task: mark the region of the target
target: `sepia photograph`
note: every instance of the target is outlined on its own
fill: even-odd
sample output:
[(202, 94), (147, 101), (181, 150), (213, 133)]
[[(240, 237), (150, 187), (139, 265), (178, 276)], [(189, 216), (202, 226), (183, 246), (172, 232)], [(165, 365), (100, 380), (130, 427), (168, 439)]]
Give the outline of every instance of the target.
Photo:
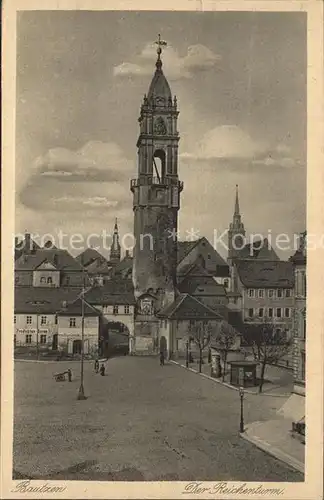
[[(304, 484), (309, 430), (312, 424), (307, 413), (308, 335), (314, 331), (309, 315), (308, 260), (313, 249), (322, 250), (309, 227), (307, 192), (309, 183), (308, 158), (308, 16), (306, 11), (223, 10), (80, 10), (38, 9), (16, 11), (14, 126), (14, 232), (10, 235), (13, 311), (6, 310), (13, 381), (11, 492), (21, 495), (62, 494), (69, 482), (103, 483), (183, 482), (182, 493), (192, 498), (203, 495), (265, 498), (284, 496), (286, 483)], [(320, 390), (322, 368), (317, 369)]]

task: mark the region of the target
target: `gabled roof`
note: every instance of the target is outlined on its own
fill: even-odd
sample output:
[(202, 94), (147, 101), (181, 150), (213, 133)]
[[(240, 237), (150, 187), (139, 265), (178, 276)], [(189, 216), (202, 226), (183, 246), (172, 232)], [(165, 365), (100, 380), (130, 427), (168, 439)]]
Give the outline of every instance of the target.
[(206, 305), (202, 304), (199, 300), (194, 297), (187, 294), (180, 294), (173, 303), (162, 310), (156, 315), (161, 318), (165, 317), (169, 319), (177, 320), (194, 319), (198, 320), (213, 319), (222, 319), (222, 316), (217, 313)]
[(133, 285), (132, 280), (124, 280), (110, 280), (101, 286), (95, 286), (86, 292), (85, 298), (89, 304), (98, 305), (135, 305), (135, 299)]
[(292, 263), (287, 261), (270, 261), (248, 260), (240, 261), (237, 262), (237, 269), (239, 278), (245, 287), (266, 288), (292, 288), (294, 285), (294, 275)]
[(46, 259), (35, 268), (38, 270), (57, 270), (56, 266), (52, 263), (48, 261)]
[(89, 265), (94, 261), (98, 259), (102, 261), (103, 262), (107, 261), (104, 256), (99, 253), (96, 249), (92, 248), (87, 248), (76, 257), (77, 262), (81, 265), (85, 267)]
[(100, 263), (99, 259), (97, 259), (88, 265), (86, 269), (87, 273), (92, 274), (110, 274), (112, 267), (112, 265), (108, 262)]
[(99, 316), (101, 313), (94, 307), (89, 304), (86, 300), (79, 298), (77, 298), (74, 302), (70, 303), (67, 304), (67, 306), (57, 311), (58, 316), (69, 316), (73, 315), (77, 316), (81, 316), (83, 311), (84, 316)]
[(305, 230), (300, 236), (299, 247), (293, 256), (290, 257), (289, 261), (290, 261), (295, 265), (299, 265), (303, 266), (306, 265), (307, 257), (307, 233)]
[(289, 261), (293, 263), (296, 266), (301, 265), (299, 266), (306, 265), (307, 260), (306, 253), (300, 250), (297, 250), (294, 255), (289, 258)]
[(207, 274), (203, 277), (195, 276), (190, 275), (186, 277), (178, 284), (178, 288), (181, 293), (187, 293), (191, 295), (225, 296), (226, 296), (226, 292), (224, 286), (216, 282), (213, 276)]
[(192, 242), (178, 242), (178, 255), (177, 259), (178, 273), (181, 274), (182, 272), (183, 266), (181, 266), (181, 262), (198, 246), (199, 258), (197, 254), (197, 259), (202, 259), (205, 261), (205, 265), (206, 269), (216, 275), (221, 271), (222, 277), (224, 274), (224, 270), (228, 270), (228, 265), (225, 261), (208, 240), (204, 237)]
[(202, 238), (199, 239), (194, 241), (178, 241), (177, 244), (177, 262), (180, 263), (190, 252)]
[(181, 281), (184, 277), (190, 276), (189, 275), (193, 277), (194, 276), (198, 277), (211, 276), (209, 272), (201, 265), (199, 257), (195, 262), (191, 263), (188, 264), (182, 267), (179, 272), (179, 277)]
[(54, 314), (63, 307), (63, 302), (74, 302), (82, 292), (82, 288), (78, 287), (72, 288), (43, 288), (30, 286), (32, 287), (15, 287), (15, 295), (14, 308), (15, 314)]
[(126, 275), (130, 273), (132, 271), (133, 261), (133, 257), (129, 256), (125, 256), (122, 260), (115, 265), (114, 269), (114, 273), (122, 275)]
[(38, 268), (42, 263), (46, 261), (51, 263), (57, 270), (72, 271), (81, 271), (82, 267), (67, 250), (59, 249), (38, 249), (35, 253), (28, 255), (22, 254), (15, 262), (15, 270), (34, 270)]
[(250, 244), (246, 244), (242, 249), (238, 251), (238, 259), (242, 260), (243, 259), (250, 259), (267, 260), (271, 261), (280, 260), (273, 248), (271, 246), (267, 238), (265, 238), (262, 240), (255, 241)]

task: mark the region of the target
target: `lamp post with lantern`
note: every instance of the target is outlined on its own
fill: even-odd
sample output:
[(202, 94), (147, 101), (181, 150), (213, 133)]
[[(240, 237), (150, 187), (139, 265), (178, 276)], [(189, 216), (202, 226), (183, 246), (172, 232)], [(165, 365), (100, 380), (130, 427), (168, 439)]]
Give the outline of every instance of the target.
[(243, 405), (244, 397), (244, 387), (241, 386), (239, 389), (240, 403), (240, 433), (243, 433), (244, 431), (244, 409)]

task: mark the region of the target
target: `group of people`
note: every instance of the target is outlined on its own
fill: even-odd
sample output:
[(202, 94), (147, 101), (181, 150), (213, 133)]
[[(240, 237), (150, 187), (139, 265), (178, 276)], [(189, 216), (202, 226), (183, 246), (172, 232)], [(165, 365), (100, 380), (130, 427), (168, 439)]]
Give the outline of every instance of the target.
[(95, 373), (100, 373), (101, 376), (105, 376), (105, 367), (104, 363), (101, 363), (101, 367), (97, 358), (95, 361), (94, 367)]

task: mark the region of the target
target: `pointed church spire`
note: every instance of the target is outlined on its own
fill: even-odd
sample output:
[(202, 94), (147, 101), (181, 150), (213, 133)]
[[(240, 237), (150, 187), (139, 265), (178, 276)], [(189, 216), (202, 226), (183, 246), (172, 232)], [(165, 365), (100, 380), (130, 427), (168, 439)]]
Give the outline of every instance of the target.
[(162, 48), (160, 47), (168, 45), (167, 43), (161, 39), (160, 35), (158, 35), (158, 40), (154, 43), (158, 46), (157, 51), (157, 60), (155, 65), (156, 69), (151, 82), (145, 103), (146, 105), (151, 106), (160, 106), (165, 107), (171, 104), (172, 107), (172, 96), (170, 87), (164, 74), (162, 70), (162, 62), (161, 58)]
[(240, 213), (239, 202), (238, 185), (236, 184), (235, 204), (234, 208), (234, 212), (232, 222), (229, 226), (228, 235), (228, 261), (230, 265), (232, 265), (233, 259), (238, 256), (238, 250), (243, 244), (245, 236), (245, 230), (243, 222), (241, 220), (241, 215)]
[(118, 262), (120, 261), (121, 253), (121, 247), (119, 242), (119, 238), (118, 227), (117, 219), (116, 217), (114, 227), (113, 238), (110, 253), (110, 261), (113, 262)]
[(236, 192), (235, 203), (234, 216), (236, 216), (240, 215), (239, 203), (238, 186), (236, 183)]

